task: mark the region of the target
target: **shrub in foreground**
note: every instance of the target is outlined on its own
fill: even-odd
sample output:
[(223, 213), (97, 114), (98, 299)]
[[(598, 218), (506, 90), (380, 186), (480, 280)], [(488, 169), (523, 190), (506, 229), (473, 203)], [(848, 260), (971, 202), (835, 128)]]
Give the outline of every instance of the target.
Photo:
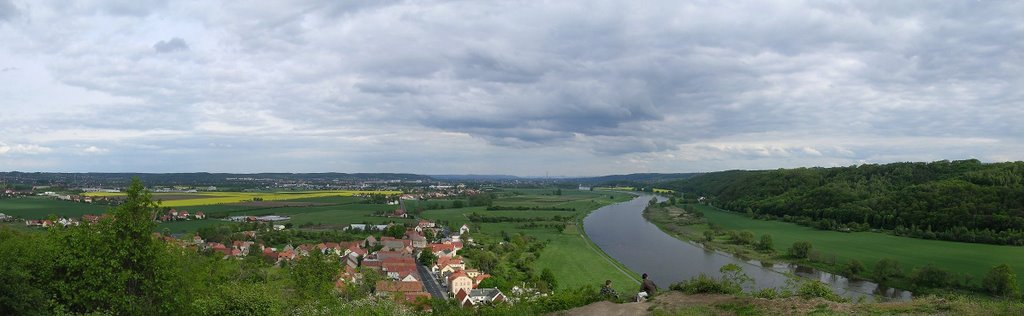
[(1001, 265), (993, 267), (986, 275), (982, 282), (982, 287), (989, 293), (998, 296), (1004, 296), (1009, 297), (1019, 295), (1019, 289), (1017, 283), (1017, 277), (1011, 268), (1006, 264), (1001, 264)]
[(716, 279), (701, 273), (698, 277), (671, 285), (670, 289), (680, 291), (689, 294), (707, 293), (720, 294), (738, 294), (742, 292), (744, 284), (754, 282), (750, 277), (742, 273), (742, 268), (734, 264), (728, 264), (721, 267), (719, 271), (723, 274), (721, 279)]
[(697, 277), (671, 285), (669, 289), (680, 291), (687, 294), (738, 294), (743, 290), (740, 287), (708, 276), (704, 274), (697, 275)]
[(831, 301), (840, 302), (844, 302), (847, 300), (840, 296), (833, 291), (831, 287), (824, 283), (816, 280), (812, 280), (807, 282), (802, 283), (798, 289), (796, 294), (805, 299), (818, 298), (822, 298)]
[(811, 251), (812, 247), (811, 243), (806, 241), (799, 241), (794, 243), (788, 250), (788, 255), (794, 258), (803, 259), (807, 259)]

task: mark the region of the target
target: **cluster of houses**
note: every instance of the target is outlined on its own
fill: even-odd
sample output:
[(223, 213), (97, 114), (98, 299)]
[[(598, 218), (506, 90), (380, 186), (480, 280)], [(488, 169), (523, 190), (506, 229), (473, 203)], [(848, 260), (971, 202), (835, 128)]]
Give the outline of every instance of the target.
[[(370, 254), (362, 260), (362, 267), (379, 270), (389, 278), (378, 282), (375, 286), (379, 295), (398, 297), (412, 302), (419, 297), (430, 297), (429, 293), (425, 292), (423, 282), (430, 282), (441, 285), (445, 290), (440, 294), (456, 300), (463, 306), (474, 306), (480, 304), (489, 304), (508, 301), (498, 288), (484, 289), (479, 288), (480, 283), (491, 276), (476, 269), (468, 268), (457, 252), (464, 248), (460, 236), (468, 232), (470, 227), (463, 225), (459, 230), (459, 234), (453, 234), (434, 243), (429, 243), (422, 233), (431, 229), (436, 233), (442, 230), (435, 223), (422, 220), (413, 228), (408, 230), (403, 238), (383, 237), (378, 241), (372, 235), (363, 242), (368, 245), (380, 245), (381, 249)], [(428, 250), (438, 258), (435, 263), (425, 269), (425, 276), (417, 267), (415, 259), (418, 253)], [(338, 283), (346, 280), (355, 281), (357, 276), (351, 274), (355, 267), (350, 265), (347, 273)]]
[(197, 220), (206, 218), (206, 215), (201, 211), (197, 211), (194, 213), (190, 213), (189, 211), (185, 210), (170, 209), (164, 214), (158, 217), (158, 220), (164, 222), (171, 221), (175, 221), (197, 219)]
[(84, 203), (90, 203), (103, 201), (107, 201), (109, 197), (95, 196), (85, 196), (79, 195), (61, 194), (54, 192), (47, 191), (40, 195), (54, 197), (60, 200), (75, 202)]
[(436, 199), (479, 194), (480, 190), (466, 188), (466, 186), (461, 184), (457, 186), (435, 185), (430, 186), (430, 191), (407, 193), (400, 196), (400, 199), (407, 200), (419, 200)]
[(63, 227), (74, 226), (78, 226), (83, 222), (91, 224), (95, 224), (100, 220), (109, 216), (108, 214), (98, 215), (84, 214), (79, 221), (79, 219), (61, 217), (54, 220), (45, 219), (43, 220), (25, 220), (25, 225), (31, 227), (41, 227), (46, 228), (56, 226)]
[[(508, 299), (497, 288), (481, 289), (479, 283), (491, 276), (476, 269), (468, 267), (458, 253), (464, 247), (460, 237), (470, 230), (465, 224), (455, 233), (431, 243), (424, 236), (424, 231), (446, 232), (433, 222), (421, 220), (401, 238), (386, 236), (378, 238), (372, 235), (360, 241), (342, 242), (325, 242), (314, 244), (287, 245), (279, 249), (255, 243), (256, 231), (243, 232), (246, 240), (238, 240), (228, 244), (205, 242), (198, 234), (190, 240), (182, 241), (169, 237), (162, 237), (169, 241), (222, 254), (225, 259), (247, 256), (253, 251), (258, 251), (265, 260), (276, 265), (298, 260), (317, 252), (336, 258), (343, 263), (336, 280), (336, 287), (343, 288), (346, 284), (362, 282), (363, 277), (356, 269), (360, 267), (378, 271), (386, 278), (373, 284), (377, 296), (393, 298), (400, 301), (413, 302), (422, 297), (428, 299), (441, 294), (447, 299), (456, 299), (462, 307), (504, 302)], [(432, 265), (419, 268), (416, 257), (423, 251), (431, 251), (439, 259)], [(440, 290), (431, 294), (423, 282), (430, 282)]]
[(5, 189), (3, 192), (2, 196), (7, 197), (14, 197), (18, 196), (31, 195), (33, 191), (19, 191), (11, 189)]

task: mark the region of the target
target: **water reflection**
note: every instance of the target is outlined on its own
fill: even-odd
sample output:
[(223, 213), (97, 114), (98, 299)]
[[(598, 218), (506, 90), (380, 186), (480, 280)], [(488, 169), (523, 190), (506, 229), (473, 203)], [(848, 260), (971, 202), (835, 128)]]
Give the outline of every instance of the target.
[(719, 267), (732, 263), (740, 265), (745, 273), (756, 281), (749, 290), (773, 287), (780, 288), (787, 286), (787, 274), (821, 281), (829, 285), (839, 294), (845, 297), (856, 299), (863, 297), (868, 300), (879, 298), (883, 300), (910, 300), (912, 292), (880, 286), (872, 282), (861, 280), (852, 280), (845, 277), (794, 264), (761, 262), (756, 260), (743, 260), (722, 252), (706, 249), (693, 243), (681, 241), (665, 233), (642, 217), (642, 211), (653, 196), (642, 195), (630, 201), (603, 207), (595, 211), (584, 220), (584, 228), (589, 237), (608, 254), (632, 270), (641, 273), (648, 273), (655, 282), (664, 287), (677, 282), (695, 277), (701, 273), (714, 277), (720, 277)]

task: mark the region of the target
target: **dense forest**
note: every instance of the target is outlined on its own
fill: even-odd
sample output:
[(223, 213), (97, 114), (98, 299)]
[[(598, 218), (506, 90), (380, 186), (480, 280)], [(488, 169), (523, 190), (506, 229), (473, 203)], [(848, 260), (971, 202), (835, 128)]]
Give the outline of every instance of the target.
[(887, 230), (899, 235), (921, 238), (997, 244), (1024, 245), (1024, 162), (982, 163), (976, 160), (918, 163), (866, 164), (857, 166), (833, 168), (808, 168), (755, 171), (729, 171), (710, 173), (685, 180), (668, 182), (665, 186), (686, 194), (705, 197), (707, 202), (719, 207), (756, 217), (785, 220), (819, 228), (843, 231), (859, 231), (871, 229)]

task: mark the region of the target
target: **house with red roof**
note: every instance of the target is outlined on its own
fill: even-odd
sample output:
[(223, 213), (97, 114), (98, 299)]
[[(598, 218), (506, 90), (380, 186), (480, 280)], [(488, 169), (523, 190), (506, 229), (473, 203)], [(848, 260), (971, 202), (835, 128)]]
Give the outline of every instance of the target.
[(414, 248), (418, 249), (422, 249), (427, 247), (427, 241), (425, 237), (414, 230), (409, 230), (406, 235), (407, 239), (410, 240), (410, 245)]
[(429, 247), (431, 252), (436, 256), (440, 258), (443, 257), (454, 257), (457, 255), (457, 251), (461, 249), (461, 244), (449, 243), (445, 244), (444, 243), (440, 244), (430, 244)]
[(447, 277), (448, 287), (453, 296), (457, 294), (460, 290), (468, 292), (473, 289), (474, 284), (472, 279), (466, 275), (466, 273), (460, 270), (452, 273)]
[(430, 295), (424, 291), (422, 283), (418, 282), (385, 281), (378, 281), (375, 285), (375, 290), (378, 295), (383, 296), (390, 296), (410, 302), (415, 301), (416, 298), (421, 297), (430, 298)]
[(271, 248), (268, 247), (263, 249), (263, 258), (268, 262), (274, 264), (278, 263), (279, 259), (279, 256), (277, 252), (276, 252)]
[(91, 224), (95, 224), (99, 221), (101, 217), (99, 216), (94, 215), (90, 214), (86, 214), (82, 216), (82, 220), (83, 222), (87, 222)]
[(465, 265), (461, 258), (457, 257), (440, 257), (431, 268), (432, 271), (438, 273), (442, 275), (446, 275), (454, 272), (463, 270), (465, 269)]

